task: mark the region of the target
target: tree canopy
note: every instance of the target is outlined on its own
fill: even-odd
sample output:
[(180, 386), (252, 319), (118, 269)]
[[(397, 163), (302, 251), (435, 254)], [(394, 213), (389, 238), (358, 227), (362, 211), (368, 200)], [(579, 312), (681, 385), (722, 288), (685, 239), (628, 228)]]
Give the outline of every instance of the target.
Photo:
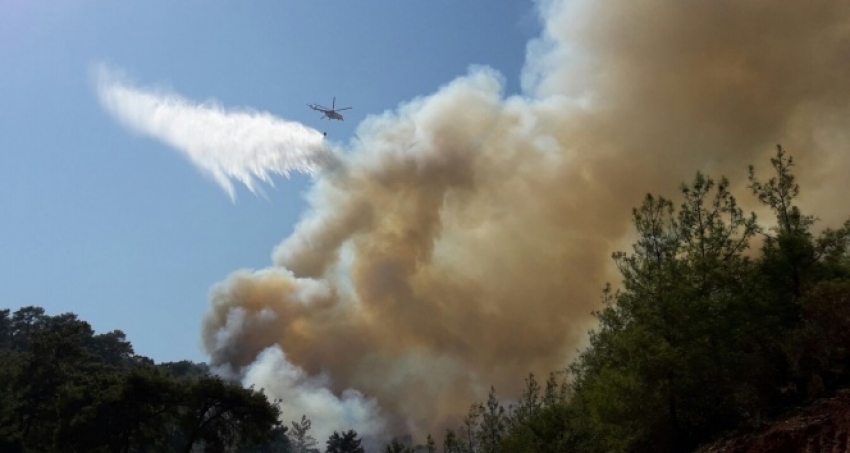
[(176, 366), (169, 364), (158, 366), (150, 359), (136, 355), (123, 332), (117, 330), (104, 334), (96, 334), (88, 323), (69, 313), (49, 317), (41, 307), (24, 307), (12, 313), (9, 309), (0, 311), (0, 410), (0, 451), (125, 452), (168, 451), (191, 451), (196, 447), (220, 451), (262, 444), (270, 439), (279, 425), (279, 409), (268, 402), (262, 393), (209, 374), (205, 366), (189, 362)]

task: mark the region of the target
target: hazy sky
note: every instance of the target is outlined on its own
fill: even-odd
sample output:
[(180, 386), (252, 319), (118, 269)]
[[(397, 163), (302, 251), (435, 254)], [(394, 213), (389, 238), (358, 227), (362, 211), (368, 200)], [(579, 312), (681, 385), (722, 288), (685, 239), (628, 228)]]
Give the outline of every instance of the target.
[[(504, 76), (507, 94), (518, 93), (526, 43), (540, 32), (532, 1), (452, 0), (401, 2), (396, 0), (236, 2), (96, 1), (77, 2), (5, 0), (0, 5), (0, 208), (0, 307), (42, 306), (51, 314), (75, 312), (100, 332), (123, 329), (138, 352), (159, 361), (207, 359), (200, 346), (200, 323), (209, 306), (209, 287), (239, 268), (257, 269), (269, 266), (272, 248), (289, 234), (302, 213), (310, 177), (274, 178), (275, 187), (264, 186), (267, 198), (255, 196), (237, 183), (235, 203), (210, 177), (197, 170), (186, 158), (158, 141), (127, 131), (99, 105), (92, 68), (100, 63), (122, 72), (135, 86), (172, 92), (198, 103), (213, 101), (226, 108), (259, 110), (327, 132), (329, 141), (349, 142), (359, 121), (435, 91), (475, 65), (491, 66)], [(345, 113), (345, 122), (327, 123), (305, 103), (329, 104), (335, 95), (339, 104), (355, 107)]]

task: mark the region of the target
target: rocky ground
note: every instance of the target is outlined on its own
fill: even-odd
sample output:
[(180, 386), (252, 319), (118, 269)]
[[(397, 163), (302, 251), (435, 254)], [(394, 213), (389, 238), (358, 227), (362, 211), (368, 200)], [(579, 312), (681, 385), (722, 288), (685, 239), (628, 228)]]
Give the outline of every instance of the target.
[(817, 453), (850, 453), (850, 391), (843, 391), (835, 396), (818, 400), (796, 412), (785, 417), (758, 431), (746, 433), (740, 432), (730, 434), (710, 444), (698, 449), (696, 453), (762, 453), (773, 452), (790, 453), (794, 452)]

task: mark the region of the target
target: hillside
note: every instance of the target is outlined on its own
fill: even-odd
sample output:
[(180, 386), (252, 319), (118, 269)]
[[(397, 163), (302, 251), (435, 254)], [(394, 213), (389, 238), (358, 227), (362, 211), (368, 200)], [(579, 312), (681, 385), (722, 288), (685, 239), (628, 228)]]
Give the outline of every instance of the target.
[(697, 453), (765, 453), (769, 452), (842, 453), (850, 452), (850, 389), (839, 392), (836, 396), (819, 400), (794, 413), (782, 418), (755, 432), (735, 432), (697, 450)]

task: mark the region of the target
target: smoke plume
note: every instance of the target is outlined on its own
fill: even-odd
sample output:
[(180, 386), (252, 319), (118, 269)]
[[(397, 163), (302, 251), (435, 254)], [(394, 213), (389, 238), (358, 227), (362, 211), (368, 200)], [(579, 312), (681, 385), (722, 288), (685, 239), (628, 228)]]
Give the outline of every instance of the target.
[(248, 111), (228, 111), (213, 103), (197, 104), (171, 93), (135, 88), (127, 83), (114, 71), (100, 64), (94, 71), (99, 99), (105, 109), (130, 130), (153, 137), (184, 153), (198, 168), (213, 178), (230, 196), (231, 200), (235, 200), (235, 191), (231, 180), (238, 180), (255, 194), (259, 189), (257, 180), (272, 184), (271, 174), (287, 175), (292, 171), (313, 174), (326, 156), (322, 133), (298, 123), (282, 120), (267, 113)]
[[(345, 405), (358, 407), (359, 417), (339, 416), (327, 430), (384, 426), (388, 433), (441, 434), (442, 427), (459, 421), (473, 401), (484, 399), (491, 384), (503, 398), (516, 397), (528, 372), (542, 375), (565, 366), (584, 343), (605, 280), (615, 279), (609, 254), (628, 245), (631, 209), (649, 192), (671, 195), (698, 170), (742, 181), (748, 164), (764, 165), (779, 142), (795, 156), (807, 202), (827, 221), (846, 215), (846, 205), (834, 204), (849, 187), (846, 180), (850, 86), (850, 3), (796, 1), (552, 0), (538, 4), (544, 32), (528, 46), (523, 96), (504, 96), (502, 76), (482, 66), (393, 112), (368, 117), (357, 129), (359, 138), (333, 168), (320, 169), (308, 198), (310, 208), (292, 234), (276, 248), (270, 269), (237, 272), (211, 290), (211, 310), (204, 322), (204, 342), (213, 362), (245, 377), (247, 383), (284, 381), (270, 393), (307, 414), (350, 414)], [(315, 407), (302, 401), (323, 394)]]

